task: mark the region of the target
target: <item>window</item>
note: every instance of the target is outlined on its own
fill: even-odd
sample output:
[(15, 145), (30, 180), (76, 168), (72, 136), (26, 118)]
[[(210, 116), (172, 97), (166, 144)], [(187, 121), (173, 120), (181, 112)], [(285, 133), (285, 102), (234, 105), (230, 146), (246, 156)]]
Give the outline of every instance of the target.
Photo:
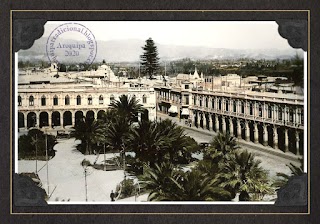
[(222, 108), (222, 103), (220, 98), (218, 101), (218, 109), (221, 110)]
[(58, 97), (56, 96), (54, 96), (53, 100), (53, 104), (56, 105), (58, 105)]
[(227, 100), (225, 101), (226, 107), (226, 111), (229, 111), (229, 101)]
[(293, 111), (291, 108), (289, 111), (289, 121), (292, 122), (293, 122)]
[(200, 97), (199, 100), (199, 105), (201, 108), (202, 104), (202, 97)]
[(268, 118), (272, 118), (272, 109), (271, 105), (268, 105)]
[(185, 89), (189, 89), (189, 85), (185, 85)]
[(194, 97), (193, 100), (194, 101), (193, 104), (196, 105), (197, 105), (196, 101), (196, 97)]
[(278, 120), (282, 120), (282, 109), (283, 108), (279, 107), (278, 114)]
[(214, 110), (215, 106), (215, 101), (216, 100), (212, 99), (212, 107)]
[(35, 97), (31, 96), (29, 98), (29, 106), (33, 106), (34, 104), (34, 98)]
[(43, 96), (41, 98), (41, 106), (45, 106), (46, 104), (46, 98), (47, 97)]
[(245, 110), (244, 102), (241, 102), (241, 113), (244, 114)]
[(185, 104), (188, 105), (189, 105), (189, 96), (187, 94), (185, 97)]
[(144, 94), (143, 97), (143, 103), (147, 103), (147, 98)]
[(208, 98), (205, 98), (205, 102), (207, 109), (208, 107)]
[(263, 115), (262, 105), (259, 105), (259, 117), (262, 117)]
[(99, 97), (99, 103), (100, 105), (104, 103), (103, 100), (104, 102), (103, 96), (101, 94)]
[(70, 97), (67, 95), (65, 98), (65, 105), (70, 105)]
[(250, 115), (253, 115), (253, 104), (251, 102), (249, 106), (249, 111)]
[[(111, 95), (110, 98), (110, 102), (111, 104), (114, 100), (114, 95)], [(133, 96), (133, 99), (135, 99), (135, 96)]]
[(79, 94), (77, 97), (77, 105), (81, 105), (81, 96)]
[(233, 101), (233, 112), (237, 112), (237, 101)]
[(88, 105), (92, 105), (92, 97), (93, 96), (89, 95), (88, 100)]
[(22, 100), (21, 96), (18, 96), (18, 106), (21, 106), (22, 104)]

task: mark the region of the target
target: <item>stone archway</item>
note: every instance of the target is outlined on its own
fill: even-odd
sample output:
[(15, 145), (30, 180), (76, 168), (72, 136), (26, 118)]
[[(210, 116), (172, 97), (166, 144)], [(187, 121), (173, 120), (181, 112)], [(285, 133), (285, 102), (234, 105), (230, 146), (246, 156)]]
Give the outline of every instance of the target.
[(103, 110), (99, 110), (97, 114), (97, 119), (102, 119), (104, 115), (105, 111)]
[(272, 147), (274, 147), (274, 140), (273, 131), (273, 127), (269, 125), (267, 126), (268, 136), (268, 145)]
[(65, 111), (63, 114), (63, 124), (64, 126), (71, 125), (72, 125), (72, 113), (69, 111)]
[(143, 109), (145, 110), (141, 113), (141, 120), (143, 120), (148, 121), (149, 119), (149, 111), (147, 109)]
[(37, 126), (36, 125), (36, 113), (32, 112), (29, 112), (27, 116), (27, 126), (28, 128), (33, 127)]
[(52, 114), (52, 126), (61, 126), (60, 116), (60, 112), (56, 111), (55, 110)]
[(86, 118), (89, 123), (92, 123), (94, 121), (95, 117), (94, 115), (95, 115), (94, 111), (91, 110), (86, 113)]
[(18, 112), (18, 128), (23, 128), (24, 126), (24, 114), (22, 112)]
[(39, 127), (41, 128), (45, 126), (49, 126), (49, 122), (48, 113), (46, 112), (41, 112), (39, 118)]
[(75, 114), (75, 125), (76, 125), (82, 120), (84, 116), (82, 111), (77, 111)]

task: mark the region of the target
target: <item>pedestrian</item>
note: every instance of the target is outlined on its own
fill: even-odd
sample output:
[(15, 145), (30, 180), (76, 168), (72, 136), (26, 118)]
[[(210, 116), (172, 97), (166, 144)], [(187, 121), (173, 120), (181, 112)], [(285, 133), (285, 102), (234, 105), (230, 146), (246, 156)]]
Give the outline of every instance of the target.
[(112, 189), (110, 196), (111, 200), (111, 201), (115, 201), (115, 194)]

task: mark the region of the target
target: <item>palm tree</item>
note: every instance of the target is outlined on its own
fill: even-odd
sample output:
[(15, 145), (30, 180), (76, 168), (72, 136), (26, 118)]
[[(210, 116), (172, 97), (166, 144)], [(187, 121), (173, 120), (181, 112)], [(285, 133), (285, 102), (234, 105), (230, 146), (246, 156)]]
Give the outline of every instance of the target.
[(77, 139), (78, 139), (82, 141), (81, 145), (84, 146), (85, 144), (85, 155), (92, 154), (92, 145), (103, 141), (104, 137), (105, 128), (101, 122), (97, 120), (91, 121), (92, 120), (85, 118), (87, 117), (83, 117), (75, 127), (75, 130), (70, 134), (72, 135)]
[(220, 151), (225, 155), (230, 152), (235, 151), (233, 150), (239, 149), (239, 146), (237, 145), (236, 138), (230, 135), (230, 133), (228, 132), (224, 134), (224, 133), (219, 132), (217, 136), (214, 137), (210, 144), (211, 144), (211, 146), (219, 151)]
[(277, 173), (278, 180), (277, 178), (273, 184), (273, 186), (277, 188), (278, 189), (284, 186), (289, 180), (291, 178), (295, 176), (300, 176), (304, 174), (303, 167), (303, 159), (299, 159), (300, 162), (300, 166), (297, 166), (291, 163), (289, 165), (285, 165), (288, 166), (291, 172), (290, 176), (284, 173)]
[(168, 147), (169, 143), (167, 140), (166, 136), (163, 135), (158, 131), (156, 122), (148, 121), (139, 122), (137, 127), (134, 128), (130, 134), (129, 140), (131, 149), (136, 153), (137, 159), (143, 162), (148, 162), (149, 164), (153, 164), (159, 162), (162, 158), (161, 153), (161, 149), (163, 150)]
[(139, 104), (139, 100), (137, 100), (135, 96), (131, 97), (129, 97), (126, 95), (121, 95), (119, 98), (119, 100), (112, 101), (110, 105), (110, 107), (111, 109), (116, 111), (118, 115), (129, 118), (129, 122), (131, 123), (135, 121), (136, 119), (136, 115), (143, 112), (143, 108), (141, 104)]
[(131, 148), (136, 152), (136, 157), (142, 161), (151, 163), (151, 167), (155, 163), (160, 163), (163, 161), (167, 160), (173, 163), (185, 162), (191, 160), (191, 154), (188, 150), (188, 144), (193, 144), (193, 142), (190, 143), (189, 139), (185, 136), (182, 128), (178, 126), (170, 120), (165, 120), (160, 122), (142, 121), (138, 123), (138, 127), (134, 128), (129, 138)]
[(186, 172), (180, 180), (175, 182), (179, 189), (176, 200), (185, 201), (215, 201), (222, 200), (231, 199), (230, 193), (223, 188), (219, 186), (216, 179), (212, 179), (208, 176), (204, 177), (202, 172), (194, 168), (193, 170)]
[(204, 152), (204, 159), (208, 159), (211, 160), (216, 163), (220, 162), (221, 163), (225, 163), (230, 160), (233, 155), (240, 147), (237, 145), (236, 138), (230, 135), (228, 132), (224, 134), (224, 133), (219, 132), (217, 136), (214, 137), (210, 143), (210, 147), (207, 148)]
[(150, 192), (148, 198), (149, 201), (169, 201), (173, 200), (174, 194), (178, 192), (177, 184), (176, 186), (175, 182), (180, 178), (180, 173), (176, 170), (173, 164), (166, 162), (164, 162), (159, 165), (155, 164), (154, 168), (146, 166), (144, 167), (145, 173), (142, 179), (141, 186), (146, 190)]
[(218, 186), (217, 180), (213, 180), (208, 177), (203, 177), (202, 173), (198, 170), (194, 170), (184, 173), (169, 162), (165, 162), (158, 165), (156, 163), (154, 168), (148, 168), (143, 178), (142, 186), (146, 189), (150, 191), (148, 198), (148, 200), (153, 201), (208, 201), (219, 200), (227, 198), (231, 199), (230, 198), (230, 193)]
[(115, 115), (109, 122), (105, 124), (105, 129), (104, 135), (105, 139), (105, 143), (115, 150), (121, 151), (123, 146), (123, 145), (127, 144), (128, 139), (131, 128), (132, 127), (128, 125), (128, 118), (124, 118), (117, 115)]
[(262, 195), (262, 196), (273, 191), (268, 180), (267, 171), (266, 171), (260, 167), (261, 160), (255, 160), (253, 154), (246, 151), (235, 153), (231, 160), (227, 163), (221, 168), (221, 172), (217, 175), (220, 180), (220, 186), (230, 190), (233, 194), (240, 193), (239, 198), (240, 201), (245, 201), (250, 200), (250, 193)]

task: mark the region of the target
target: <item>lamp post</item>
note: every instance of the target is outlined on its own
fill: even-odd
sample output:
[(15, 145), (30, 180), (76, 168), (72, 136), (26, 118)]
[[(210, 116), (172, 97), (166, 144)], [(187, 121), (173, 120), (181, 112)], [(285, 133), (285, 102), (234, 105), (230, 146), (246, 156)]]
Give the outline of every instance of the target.
[(86, 179), (87, 175), (87, 167), (89, 166), (90, 162), (88, 160), (84, 159), (83, 160), (81, 163), (82, 167), (84, 168), (85, 180), (85, 189), (86, 201), (88, 201), (87, 194), (87, 177)]
[(125, 151), (125, 146), (123, 143), (121, 146), (122, 148), (122, 152), (121, 150), (123, 157), (123, 164), (124, 176), (124, 180), (126, 180), (126, 170), (125, 172), (126, 168)]
[(45, 135), (45, 140), (46, 154), (46, 159), (47, 173), (47, 182), (48, 194), (49, 196), (49, 174), (48, 159), (48, 151), (47, 136), (47, 131), (46, 128), (44, 133)]

